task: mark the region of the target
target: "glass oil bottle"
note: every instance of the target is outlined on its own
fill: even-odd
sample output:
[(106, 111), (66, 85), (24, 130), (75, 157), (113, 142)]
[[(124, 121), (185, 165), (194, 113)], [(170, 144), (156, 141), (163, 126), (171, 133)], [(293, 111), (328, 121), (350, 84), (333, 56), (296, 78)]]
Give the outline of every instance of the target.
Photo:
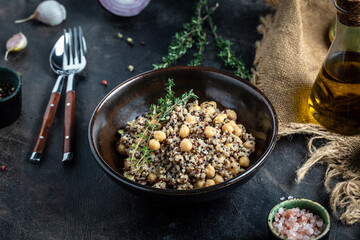
[(309, 110), (318, 123), (330, 130), (345, 135), (351, 135), (360, 133), (360, 0), (335, 0), (334, 2), (337, 9), (336, 34), (325, 61), (312, 87), (309, 99)]

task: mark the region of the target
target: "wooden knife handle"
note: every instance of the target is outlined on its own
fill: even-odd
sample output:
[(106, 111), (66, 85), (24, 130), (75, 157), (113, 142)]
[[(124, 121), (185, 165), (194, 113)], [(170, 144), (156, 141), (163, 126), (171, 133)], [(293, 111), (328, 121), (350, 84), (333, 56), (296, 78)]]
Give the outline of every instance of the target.
[[(52, 92), (45, 112), (37, 138), (35, 145), (33, 149), (33, 154), (35, 153), (39, 154), (40, 157), (42, 153), (43, 153), (45, 145), (51, 125), (58, 105), (61, 94), (60, 92)], [(35, 161), (40, 161), (40, 158), (36, 159), (32, 158), (30, 158), (30, 160)]]

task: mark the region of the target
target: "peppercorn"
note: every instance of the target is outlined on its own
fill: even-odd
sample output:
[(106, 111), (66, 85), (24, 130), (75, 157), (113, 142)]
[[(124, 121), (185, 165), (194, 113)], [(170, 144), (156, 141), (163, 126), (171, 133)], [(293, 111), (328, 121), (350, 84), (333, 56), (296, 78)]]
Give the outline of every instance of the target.
[(13, 94), (15, 90), (15, 86), (14, 88), (10, 83), (0, 82), (0, 99), (6, 98), (7, 97)]
[(102, 80), (102, 85), (107, 86), (108, 82), (106, 80)]

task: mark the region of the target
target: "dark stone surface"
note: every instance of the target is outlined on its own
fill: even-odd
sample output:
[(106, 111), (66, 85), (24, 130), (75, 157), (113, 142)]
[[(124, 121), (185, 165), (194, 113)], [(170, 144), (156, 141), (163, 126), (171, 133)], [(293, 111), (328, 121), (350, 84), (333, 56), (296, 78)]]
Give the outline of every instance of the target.
[[(130, 18), (115, 17), (103, 10), (95, 0), (74, 1), (66, 0), (61, 1), (68, 10), (68, 20), (57, 27), (49, 27), (34, 21), (16, 25), (12, 22), (30, 15), (40, 1), (30, 0), (0, 0), (0, 52), (4, 55), (6, 39), (21, 30), (28, 38), (29, 44), (25, 51), (9, 55), (9, 61), (0, 60), (2, 66), (9, 67), (22, 74), (23, 86), (23, 108), (21, 117), (10, 126), (0, 130), (0, 165), (7, 165), (8, 171), (0, 173), (0, 239), (266, 239), (266, 217), (269, 210), (283, 197), (292, 196), (309, 198), (323, 204), (329, 211), (329, 198), (323, 187), (324, 167), (318, 166), (312, 170), (301, 184), (294, 184), (295, 170), (305, 161), (307, 153), (305, 137), (296, 136), (292, 140), (284, 139), (279, 141), (273, 153), (265, 165), (255, 176), (229, 196), (209, 203), (187, 206), (165, 206), (151, 203), (131, 195), (111, 181), (94, 161), (88, 148), (87, 131), (89, 119), (98, 102), (114, 87), (135, 74), (152, 69), (152, 64), (157, 63), (166, 52), (171, 36), (182, 28), (182, 24), (192, 16), (193, 1), (187, 0), (178, 1), (154, 0), (140, 15)], [(75, 133), (76, 137), (75, 162), (69, 166), (62, 166), (61, 161), (64, 97), (60, 101), (41, 164), (33, 165), (28, 161), (49, 96), (56, 77), (49, 67), (48, 56), (53, 45), (62, 32), (63, 27), (83, 26), (88, 46), (88, 66), (78, 79), (76, 88), (77, 92)], [(255, 41), (262, 37), (255, 31), (260, 17), (273, 10), (259, 1), (222, 0), (220, 8), (214, 13), (214, 19), (224, 37), (233, 41), (236, 52), (242, 56), (248, 67), (252, 63), (255, 51)], [(330, 239), (359, 239), (359, 224), (347, 228), (332, 217)], [(218, 59), (213, 47), (208, 47), (203, 65), (227, 70)], [(118, 31), (133, 38), (136, 46), (131, 47), (116, 37)], [(135, 65), (135, 72), (131, 73), (126, 69), (129, 64)], [(100, 85), (103, 78), (109, 82), (107, 87)], [(146, 46), (139, 46), (138, 41), (145, 41)], [(184, 60), (178, 64), (187, 64)]]

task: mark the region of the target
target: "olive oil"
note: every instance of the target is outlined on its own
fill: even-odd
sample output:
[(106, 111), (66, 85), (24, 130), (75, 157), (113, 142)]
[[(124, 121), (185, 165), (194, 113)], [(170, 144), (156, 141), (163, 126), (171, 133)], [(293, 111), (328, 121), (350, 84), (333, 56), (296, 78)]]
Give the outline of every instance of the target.
[(356, 134), (360, 133), (360, 53), (352, 51), (343, 51), (341, 52), (337, 52), (328, 57), (320, 71), (311, 90), (309, 101), (310, 112), (317, 121), (325, 127), (338, 133), (348, 135)]

